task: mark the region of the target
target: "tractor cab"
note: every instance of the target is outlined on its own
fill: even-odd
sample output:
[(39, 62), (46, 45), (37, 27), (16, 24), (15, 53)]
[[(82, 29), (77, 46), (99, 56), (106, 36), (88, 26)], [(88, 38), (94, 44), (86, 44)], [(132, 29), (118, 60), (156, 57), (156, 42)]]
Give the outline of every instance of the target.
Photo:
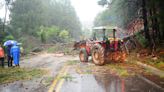
[(92, 31), (93, 31), (93, 39), (95, 40), (104, 41), (110, 38), (115, 38), (116, 36), (116, 27), (107, 27), (101, 26), (103, 27), (94, 27)]
[(120, 44), (123, 42), (120, 38), (116, 38), (118, 37), (117, 32), (117, 27), (107, 27), (101, 26), (103, 27), (94, 27), (93, 30), (93, 39), (94, 41), (102, 43), (102, 45), (106, 48), (110, 48), (112, 50), (118, 50), (120, 48)]

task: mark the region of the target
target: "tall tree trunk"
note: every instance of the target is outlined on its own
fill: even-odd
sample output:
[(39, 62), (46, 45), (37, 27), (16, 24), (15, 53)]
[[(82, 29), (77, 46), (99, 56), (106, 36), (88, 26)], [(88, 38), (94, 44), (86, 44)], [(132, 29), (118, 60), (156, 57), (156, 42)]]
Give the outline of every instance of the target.
[(160, 41), (161, 39), (161, 34), (159, 28), (159, 24), (158, 19), (156, 15), (157, 15), (157, 11), (156, 6), (157, 5), (153, 6), (153, 10), (154, 20), (154, 26), (156, 33), (156, 38), (157, 36)]
[(146, 0), (142, 0), (142, 5), (143, 11), (142, 12), (143, 14), (144, 26), (145, 37), (148, 41), (149, 43), (149, 47), (150, 45), (150, 41), (151, 43), (150, 36), (148, 26), (147, 15), (146, 4)]
[[(150, 41), (151, 45), (150, 44), (151, 52), (151, 53), (154, 57), (154, 54), (156, 50), (156, 43), (155, 45), (156, 39), (156, 31), (157, 31), (155, 27), (156, 23), (155, 25), (154, 17), (156, 16), (153, 16), (153, 9), (151, 7), (149, 10), (150, 17), (151, 19), (150, 18), (151, 22), (151, 28), (150, 33), (151, 43)], [(153, 7), (154, 7), (154, 6), (153, 5)]]

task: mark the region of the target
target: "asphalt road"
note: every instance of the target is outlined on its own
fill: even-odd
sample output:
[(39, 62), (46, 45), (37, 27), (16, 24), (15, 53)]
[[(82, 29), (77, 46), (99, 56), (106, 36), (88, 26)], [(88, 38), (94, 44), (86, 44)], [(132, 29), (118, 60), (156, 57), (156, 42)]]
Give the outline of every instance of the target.
[[(53, 54), (48, 54), (44, 53), (44, 54), (39, 55), (28, 58), (21, 61), (21, 67), (32, 68), (40, 68), (44, 69), (49, 70), (49, 74), (37, 79), (34, 79), (26, 81), (17, 81), (13, 83), (4, 84), (0, 85), (0, 92), (164, 92), (163, 88), (157, 86), (146, 80), (142, 77), (137, 75), (131, 76), (121, 77), (114, 73), (110, 73), (111, 67), (103, 66), (95, 66), (94, 64), (90, 63), (80, 63), (79, 60), (78, 56), (65, 56)], [(49, 78), (53, 79), (46, 84), (43, 81), (48, 78)]]
[[(39, 55), (33, 55), (35, 56), (28, 57), (20, 61), (20, 67), (31, 68), (39, 68), (44, 69), (49, 71), (49, 73), (48, 74), (36, 79), (36, 78), (31, 80), (25, 81), (17, 81), (12, 83), (2, 84), (0, 86), (0, 92), (47, 92), (48, 88), (49, 90), (49, 86), (51, 83), (52, 82), (48, 80), (53, 79), (54, 79), (54, 78), (58, 73), (61, 68), (65, 63), (66, 62), (70, 60), (77, 60), (78, 58), (74, 56), (60, 56), (59, 54), (59, 56), (55, 54), (51, 54), (43, 53)], [(44, 84), (46, 83), (43, 81), (47, 81), (47, 79), (49, 83)]]
[[(65, 71), (60, 74), (59, 74), (62, 79), (60, 79), (56, 85), (51, 84), (53, 85), (53, 91), (50, 88), (49, 92), (87, 92), (164, 92), (164, 90), (154, 84), (150, 83), (152, 81), (148, 81), (144, 78), (138, 75), (131, 76), (125, 77), (121, 77), (114, 74), (110, 74), (105, 68), (106, 71), (103, 70), (102, 67), (96, 67), (98, 72), (91, 72), (90, 69), (85, 69), (89, 66), (90, 67), (95, 66), (95, 65), (84, 63), (83, 65), (82, 63), (77, 65), (71, 66), (64, 66), (66, 67)], [(79, 68), (80, 67), (82, 68)]]

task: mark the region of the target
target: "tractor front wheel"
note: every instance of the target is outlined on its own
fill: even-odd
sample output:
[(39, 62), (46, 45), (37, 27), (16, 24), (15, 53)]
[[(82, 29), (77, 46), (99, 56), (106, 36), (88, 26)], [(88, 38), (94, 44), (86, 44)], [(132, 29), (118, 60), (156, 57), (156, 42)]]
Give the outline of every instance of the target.
[(81, 62), (88, 62), (88, 56), (87, 52), (85, 48), (81, 48), (83, 49), (80, 49), (79, 57)]
[(104, 49), (100, 44), (95, 44), (92, 49), (92, 55), (93, 63), (96, 65), (104, 65), (105, 64), (104, 53), (105, 50)]

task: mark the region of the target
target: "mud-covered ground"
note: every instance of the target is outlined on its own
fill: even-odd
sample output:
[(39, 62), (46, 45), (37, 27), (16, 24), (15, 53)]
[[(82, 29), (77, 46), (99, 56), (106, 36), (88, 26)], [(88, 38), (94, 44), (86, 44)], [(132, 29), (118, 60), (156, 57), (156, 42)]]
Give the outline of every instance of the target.
[(37, 68), (41, 69), (40, 68), (45, 70), (48, 72), (45, 75), (40, 78), (35, 78), (30, 80), (24, 81), (26, 80), (22, 81), (17, 81), (12, 83), (2, 84), (0, 86), (0, 92), (47, 92), (49, 86), (56, 75), (60, 69), (63, 64), (69, 60), (75, 60), (76, 58), (76, 60), (79, 58), (72, 56), (67, 56), (52, 54), (43, 53), (41, 54), (32, 56), (27, 58), (20, 61), (20, 65), (21, 67), (30, 68)]

